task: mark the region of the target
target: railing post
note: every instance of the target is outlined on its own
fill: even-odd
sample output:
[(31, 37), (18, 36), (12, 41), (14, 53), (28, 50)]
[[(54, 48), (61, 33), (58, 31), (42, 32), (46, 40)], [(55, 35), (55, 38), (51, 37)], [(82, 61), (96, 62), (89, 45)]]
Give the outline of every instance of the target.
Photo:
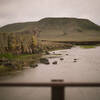
[[(51, 100), (64, 100), (65, 98), (64, 98), (64, 86), (52, 86), (52, 88), (51, 89), (53, 89), (51, 90)], [(60, 82), (59, 80), (58, 81), (56, 80), (56, 82)], [(52, 82), (55, 82), (55, 81), (52, 80)], [(61, 81), (62, 82), (62, 81)]]

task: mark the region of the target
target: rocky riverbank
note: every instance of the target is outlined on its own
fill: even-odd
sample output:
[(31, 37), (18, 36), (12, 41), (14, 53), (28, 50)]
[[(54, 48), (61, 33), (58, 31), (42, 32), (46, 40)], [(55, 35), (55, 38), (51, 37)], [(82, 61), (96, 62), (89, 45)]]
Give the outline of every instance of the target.
[(0, 54), (0, 75), (6, 75), (13, 71), (24, 70), (22, 69), (31, 67), (33, 68), (38, 67), (38, 63), (42, 63), (47, 64), (48, 62), (48, 64), (50, 63), (46, 60), (48, 59), (42, 59), (41, 57), (44, 55), (49, 55), (49, 51), (51, 51), (61, 49), (67, 49), (72, 47), (72, 45), (67, 44), (63, 43), (59, 43), (51, 42), (42, 41), (36, 49), (37, 52), (35, 52), (32, 54), (20, 54), (6, 53)]
[(36, 63), (38, 63), (41, 56), (41, 54), (25, 54), (19, 55), (7, 54), (3, 54), (1, 58), (0, 59), (0, 75), (6, 75), (13, 71), (13, 72), (16, 71), (22, 70), (29, 67), (36, 67)]

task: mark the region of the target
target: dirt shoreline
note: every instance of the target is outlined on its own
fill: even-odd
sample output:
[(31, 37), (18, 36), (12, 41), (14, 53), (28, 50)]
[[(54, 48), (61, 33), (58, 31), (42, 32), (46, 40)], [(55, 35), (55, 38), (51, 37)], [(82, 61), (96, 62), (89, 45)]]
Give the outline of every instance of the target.
[[(100, 41), (53, 41), (51, 42), (60, 43), (65, 43), (75, 45), (95, 45), (100, 44)], [(49, 41), (47, 40), (42, 40), (45, 41)]]

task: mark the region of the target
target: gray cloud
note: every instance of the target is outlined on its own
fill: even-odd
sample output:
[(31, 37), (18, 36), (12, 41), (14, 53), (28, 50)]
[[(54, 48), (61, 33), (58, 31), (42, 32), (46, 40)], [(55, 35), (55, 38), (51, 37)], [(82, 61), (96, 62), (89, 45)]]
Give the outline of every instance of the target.
[(2, 26), (11, 23), (27, 21), (35, 21), (45, 17), (72, 17), (87, 18), (100, 25), (100, 17), (99, 19), (100, 13), (99, 14), (100, 6), (100, 0), (0, 0), (0, 26)]

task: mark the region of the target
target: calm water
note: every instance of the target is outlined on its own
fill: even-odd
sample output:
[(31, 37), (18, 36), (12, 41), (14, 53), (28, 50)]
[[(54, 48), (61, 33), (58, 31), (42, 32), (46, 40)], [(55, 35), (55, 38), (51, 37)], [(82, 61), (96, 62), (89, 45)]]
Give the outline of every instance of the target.
[[(62, 62), (59, 57), (57, 58), (49, 58), (50, 64), (51, 65), (38, 64), (40, 65), (36, 68), (32, 69), (27, 69), (17, 74), (12, 76), (0, 77), (0, 81), (3, 82), (3, 81), (6, 82), (49, 82), (53, 79), (64, 79), (65, 82), (100, 82), (100, 47), (98, 47), (90, 49), (83, 49), (79, 47), (74, 47), (74, 48), (66, 50), (63, 50), (55, 51), (56, 54), (63, 54), (61, 55), (60, 56), (65, 59)], [(49, 88), (2, 88), (4, 87), (0, 88), (0, 100), (50, 100), (50, 95), (51, 89)], [(65, 89), (66, 95), (66, 100), (100, 100), (100, 88), (67, 88)], [(53, 65), (52, 63), (53, 61), (57, 61), (58, 63), (57, 65)], [(73, 59), (78, 59), (77, 62), (72, 62), (75, 60)], [(52, 52), (51, 53), (52, 55)], [(67, 54), (69, 55), (66, 55)]]

